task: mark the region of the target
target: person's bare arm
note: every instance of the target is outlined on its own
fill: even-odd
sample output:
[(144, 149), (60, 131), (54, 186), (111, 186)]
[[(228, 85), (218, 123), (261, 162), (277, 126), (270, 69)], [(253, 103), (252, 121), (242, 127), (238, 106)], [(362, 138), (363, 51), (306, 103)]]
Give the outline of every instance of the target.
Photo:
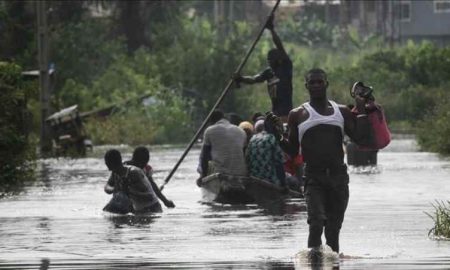
[(106, 184), (104, 188), (105, 193), (110, 194), (112, 194), (114, 191), (114, 186), (109, 186), (111, 185)]
[(281, 40), (278, 35), (274, 29), (272, 29), (270, 30), (272, 37), (272, 39), (277, 49), (281, 51), (283, 53), (285, 57), (289, 57), (288, 56), (282, 43)]
[(159, 199), (163, 202), (165, 206), (171, 208), (175, 207), (175, 205), (173, 202), (173, 201), (167, 199), (162, 193), (154, 181), (152, 177), (153, 176), (147, 175), (147, 177), (155, 193)]
[(208, 170), (208, 164), (211, 159), (212, 159), (211, 154), (211, 149), (212, 149), (210, 145), (207, 145), (204, 143), (201, 150), (201, 160), (200, 162), (202, 170), (201, 177), (203, 177), (207, 176)]
[(115, 190), (114, 183), (113, 175), (111, 174), (107, 182), (104, 187), (104, 189), (105, 193), (110, 194), (112, 194), (114, 191)]
[(237, 73), (234, 77), (234, 80), (238, 83), (253, 84), (264, 82), (266, 80), (262, 74), (258, 74), (253, 76), (242, 76), (238, 74)]
[(341, 112), (344, 118), (344, 125), (345, 133), (349, 136), (351, 140), (355, 142), (356, 144), (367, 145), (371, 143), (371, 132), (370, 125), (367, 114), (365, 108), (365, 99), (360, 97), (356, 97), (357, 108), (359, 113), (356, 116), (348, 107), (341, 105), (340, 108)]
[(271, 17), (268, 21), (265, 27), (271, 32), (272, 38), (273, 41), (277, 49), (280, 50), (287, 58), (287, 54), (285, 49), (282, 43), (280, 38), (276, 32), (274, 27), (273, 22), (274, 17), (272, 15)]
[(280, 145), (283, 151), (292, 157), (295, 157), (299, 152), (299, 148), (300, 148), (298, 136), (299, 136), (298, 131), (298, 126), (304, 117), (305, 112), (302, 106), (298, 108), (294, 109), (289, 113), (288, 118), (288, 123), (289, 131), (287, 140), (286, 138), (285, 138), (280, 141)]

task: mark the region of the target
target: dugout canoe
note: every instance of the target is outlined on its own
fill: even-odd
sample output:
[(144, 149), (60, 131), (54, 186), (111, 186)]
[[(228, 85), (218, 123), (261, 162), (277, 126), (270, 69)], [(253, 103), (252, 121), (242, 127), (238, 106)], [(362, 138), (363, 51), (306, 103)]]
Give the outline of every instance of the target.
[(220, 203), (235, 204), (257, 203), (262, 205), (276, 201), (282, 201), (289, 198), (302, 198), (302, 193), (291, 190), (286, 194), (283, 193), (281, 188), (265, 180), (246, 176), (238, 176), (219, 173), (215, 173), (201, 179), (200, 184), (202, 191), (203, 199), (206, 201), (212, 201)]

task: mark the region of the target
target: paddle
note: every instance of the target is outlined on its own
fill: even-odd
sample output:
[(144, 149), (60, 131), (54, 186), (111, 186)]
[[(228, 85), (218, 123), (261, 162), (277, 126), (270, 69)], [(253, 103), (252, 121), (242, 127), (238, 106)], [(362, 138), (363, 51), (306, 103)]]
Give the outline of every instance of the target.
[[(211, 116), (214, 111), (221, 103), (230, 89), (233, 84), (234, 79), (231, 78), (223, 91), (205, 119), (200, 127), (197, 131), (178, 161), (161, 186), (160, 189), (162, 191), (164, 187), (170, 180), (173, 175), (181, 163), (196, 141), (198, 137), (208, 123)], [(277, 1), (266, 20), (263, 25), (252, 45), (247, 52), (243, 60), (237, 68), (234, 74), (239, 74), (246, 63), (253, 50), (260, 38), (270, 17), (274, 14), (281, 0), (277, 0)]]

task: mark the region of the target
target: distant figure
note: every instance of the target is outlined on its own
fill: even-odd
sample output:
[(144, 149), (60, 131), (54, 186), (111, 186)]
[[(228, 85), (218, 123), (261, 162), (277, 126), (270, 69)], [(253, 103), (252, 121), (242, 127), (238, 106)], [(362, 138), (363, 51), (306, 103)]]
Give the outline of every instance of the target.
[(273, 134), (274, 130), (270, 122), (265, 121), (264, 130), (254, 135), (250, 141), (246, 153), (246, 158), (249, 174), (250, 176), (265, 180), (282, 187), (286, 187), (285, 178), (285, 174), (283, 166), (283, 154), (278, 142)]
[(362, 149), (355, 143), (351, 141), (345, 145), (345, 146), (347, 158), (347, 163), (348, 165), (357, 166), (373, 166), (377, 165), (377, 158), (378, 150), (374, 149)]
[[(200, 179), (212, 173), (224, 173), (234, 175), (246, 175), (247, 173), (244, 155), (244, 148), (246, 144), (247, 137), (245, 132), (240, 128), (231, 124), (228, 120), (224, 118), (224, 114), (219, 110), (215, 110), (211, 116), (210, 121), (212, 125), (205, 130), (202, 149), (200, 156)], [(198, 180), (197, 184), (201, 183)]]
[[(136, 214), (143, 214), (155, 212), (162, 212), (162, 209), (157, 197), (150, 183), (144, 173), (141, 169), (132, 165), (123, 165), (121, 155), (119, 151), (115, 149), (112, 149), (107, 151), (104, 157), (105, 163), (108, 168), (111, 172), (111, 175), (104, 189), (107, 194), (114, 194), (112, 200), (105, 206), (104, 211), (115, 212), (123, 214), (127, 212), (132, 212)], [(121, 203), (127, 200), (131, 201), (131, 209), (115, 209), (115, 201), (116, 197)], [(123, 207), (127, 207), (124, 202)]]
[(126, 164), (135, 166), (143, 170), (147, 178), (151, 184), (154, 191), (159, 199), (163, 202), (166, 207), (171, 208), (175, 207), (174, 203), (166, 198), (159, 189), (152, 177), (153, 171), (152, 167), (148, 163), (150, 159), (150, 154), (148, 148), (142, 146), (138, 146), (134, 151), (132, 156), (132, 160), (123, 163)]
[[(359, 147), (356, 143), (347, 138), (348, 139), (344, 139), (344, 145), (347, 158), (347, 164), (354, 166), (373, 166), (377, 165), (377, 158), (378, 150), (376, 149), (363, 148)], [(348, 104), (347, 106), (352, 112), (355, 107), (353, 104)]]
[(269, 67), (260, 73), (254, 76), (241, 76), (239, 73), (234, 76), (236, 83), (254, 84), (267, 81), (268, 91), (272, 104), (272, 111), (275, 115), (279, 116), (284, 123), (286, 123), (290, 110), (293, 108), (292, 103), (292, 81), (293, 67), (292, 62), (286, 52), (279, 37), (275, 31), (273, 23), (273, 16), (268, 21), (265, 27), (271, 32), (273, 41), (276, 46), (276, 49), (271, 49), (268, 53), (267, 58)]
[[(349, 178), (344, 160), (343, 143), (343, 137), (346, 133), (354, 142), (365, 144), (370, 138), (370, 128), (368, 118), (365, 110), (366, 98), (359, 96), (354, 96), (359, 113), (358, 115), (353, 114), (348, 107), (327, 99), (328, 82), (326, 73), (321, 69), (311, 69), (305, 76), (305, 86), (309, 93), (310, 101), (289, 112), (288, 124), (289, 128), (288, 141), (280, 135), (280, 144), (284, 151), (294, 157), (301, 151), (305, 164), (304, 172), (306, 181), (305, 186), (305, 197), (307, 206), (309, 230), (308, 245), (311, 249), (311, 254), (320, 253), (321, 239), (322, 234), (325, 228), (326, 244), (331, 247), (333, 251), (339, 252), (339, 236), (349, 198)], [(265, 118), (280, 126), (280, 120), (275, 115), (269, 115)]]

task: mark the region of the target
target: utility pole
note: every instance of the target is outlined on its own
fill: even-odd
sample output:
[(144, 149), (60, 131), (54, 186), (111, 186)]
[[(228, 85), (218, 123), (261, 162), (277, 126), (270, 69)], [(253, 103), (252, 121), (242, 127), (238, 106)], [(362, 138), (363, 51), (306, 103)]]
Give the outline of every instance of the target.
[(325, 17), (324, 19), (326, 24), (329, 25), (330, 25), (330, 5), (329, 0), (325, 0), (325, 13), (324, 17)]
[(47, 6), (47, 1), (36, 1), (37, 14), (38, 48), (39, 77), (40, 93), (41, 117), (40, 146), (41, 154), (51, 151), (51, 147), (50, 132), (48, 125), (45, 123), (45, 119), (49, 116), (49, 101), (50, 93), (49, 95), (50, 87), (48, 57), (48, 34), (47, 15), (48, 11)]

